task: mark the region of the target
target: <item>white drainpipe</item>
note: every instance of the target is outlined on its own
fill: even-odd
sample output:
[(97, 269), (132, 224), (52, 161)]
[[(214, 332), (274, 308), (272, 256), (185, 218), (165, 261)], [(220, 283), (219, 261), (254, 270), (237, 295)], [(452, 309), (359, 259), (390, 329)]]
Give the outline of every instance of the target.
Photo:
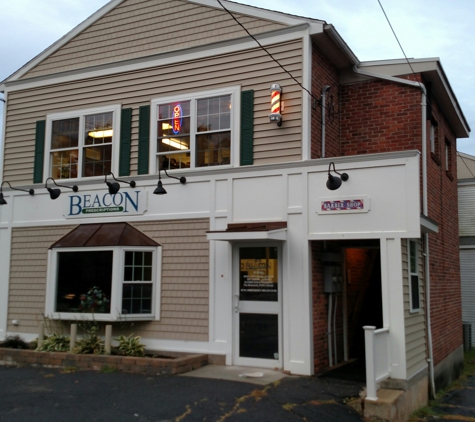
[[(389, 81), (414, 87), (422, 90), (421, 100), (422, 128), (422, 183), (423, 215), (427, 217), (428, 213), (427, 180), (427, 136), (426, 132), (427, 112), (427, 92), (425, 86), (420, 82), (412, 81), (401, 78), (369, 72), (361, 69), (354, 65), (353, 70), (355, 73)], [(429, 365), (432, 394), (435, 398), (434, 370), (433, 361), (433, 351), (431, 330), (430, 309), (430, 279), (429, 256), (429, 251), (428, 234), (425, 234), (425, 268), (426, 290), (426, 299), (427, 307), (426, 311), (428, 332)]]

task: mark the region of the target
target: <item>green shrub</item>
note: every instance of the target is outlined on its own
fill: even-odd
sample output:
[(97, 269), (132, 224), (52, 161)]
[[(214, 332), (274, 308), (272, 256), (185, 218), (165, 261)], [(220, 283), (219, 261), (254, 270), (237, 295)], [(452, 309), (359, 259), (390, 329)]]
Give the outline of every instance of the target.
[(37, 349), (38, 351), (57, 352), (65, 352), (69, 351), (70, 347), (70, 340), (68, 336), (61, 334), (57, 334), (53, 333), (45, 338), (41, 346)]
[(132, 337), (134, 335), (132, 334), (127, 337), (123, 335), (116, 339), (119, 343), (118, 349), (119, 349), (121, 353), (127, 356), (134, 356), (143, 357), (145, 354), (145, 345), (140, 343), (140, 336)]
[(84, 337), (77, 341), (73, 352), (79, 354), (104, 354), (104, 343), (97, 334), (98, 328), (97, 326), (92, 326)]
[(19, 349), (28, 349), (30, 348), (28, 344), (18, 335), (13, 335), (15, 336), (7, 336), (4, 341), (2, 345), (4, 348)]

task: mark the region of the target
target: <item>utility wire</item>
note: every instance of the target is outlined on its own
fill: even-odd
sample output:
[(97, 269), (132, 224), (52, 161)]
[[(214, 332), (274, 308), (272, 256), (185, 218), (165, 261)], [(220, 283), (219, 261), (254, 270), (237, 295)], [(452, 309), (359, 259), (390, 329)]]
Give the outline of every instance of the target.
[[(412, 72), (416, 78), (416, 74), (408, 58), (407, 57), (405, 52), (403, 48), (389, 19), (382, 5), (380, 0), (377, 0), (386, 19), (395, 38)], [(421, 85), (421, 87), (420, 86), (422, 92), (423, 90)]]
[[(262, 50), (266, 52), (273, 61), (286, 73), (305, 91), (315, 100), (320, 103), (320, 98), (318, 98), (314, 95), (297, 80), (275, 57), (254, 37), (241, 22), (239, 22), (232, 12), (225, 7), (220, 0), (216, 0), (224, 10), (235, 20), (237, 24), (241, 26), (244, 30), (259, 46)], [(322, 107), (326, 107), (322, 104), (321, 105)]]

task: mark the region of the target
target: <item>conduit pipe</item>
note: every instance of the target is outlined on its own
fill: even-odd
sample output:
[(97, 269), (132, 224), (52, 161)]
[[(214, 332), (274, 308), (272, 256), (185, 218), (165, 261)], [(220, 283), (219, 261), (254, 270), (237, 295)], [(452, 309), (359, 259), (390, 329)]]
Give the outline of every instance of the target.
[(326, 92), (331, 88), (329, 85), (325, 85), (322, 89), (321, 94), (321, 147), (321, 158), (325, 158), (325, 146), (326, 126), (326, 106), (325, 108), (326, 100)]
[[(357, 74), (385, 80), (414, 87), (422, 91), (421, 100), (421, 120), (422, 166), (422, 189), (423, 215), (427, 217), (428, 215), (427, 177), (427, 130), (426, 126), (427, 118), (427, 91), (424, 85), (420, 82), (412, 81), (405, 79), (366, 71), (361, 69), (354, 65), (352, 70)], [(434, 370), (433, 361), (433, 351), (431, 330), (430, 309), (430, 279), (429, 256), (429, 251), (428, 234), (425, 234), (425, 268), (426, 290), (427, 298), (426, 296), (427, 309), (426, 309), (428, 333), (429, 364), (431, 387), (433, 396), (435, 397)]]

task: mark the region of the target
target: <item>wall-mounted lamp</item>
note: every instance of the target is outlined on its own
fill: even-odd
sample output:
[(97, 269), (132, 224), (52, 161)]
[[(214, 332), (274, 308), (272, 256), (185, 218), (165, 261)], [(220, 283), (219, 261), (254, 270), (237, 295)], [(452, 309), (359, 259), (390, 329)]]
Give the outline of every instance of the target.
[(46, 179), (45, 183), (45, 187), (48, 191), (50, 194), (50, 198), (53, 200), (57, 199), (60, 195), (61, 194), (61, 190), (56, 188), (48, 188), (47, 186), (48, 180), (52, 180), (53, 182), (56, 186), (71, 189), (75, 192), (78, 192), (78, 187), (75, 185), (71, 187), (69, 186), (61, 185), (57, 184), (53, 178), (51, 177), (50, 177)]
[(281, 126), (282, 122), (282, 118), (281, 111), (283, 111), (283, 104), (281, 100), (282, 89), (280, 85), (276, 83), (272, 83), (270, 88), (271, 94), (271, 113), (269, 116), (270, 122), (277, 122), (277, 126)]
[[(109, 192), (112, 195), (116, 194), (120, 189), (120, 186), (118, 182), (126, 183), (130, 185), (130, 187), (135, 188), (137, 182), (133, 181), (129, 182), (115, 178), (115, 177), (112, 172), (110, 172), (105, 175), (105, 183), (107, 184)], [(110, 176), (117, 182), (108, 182), (107, 180), (107, 176), (111, 175)]]
[[(349, 175), (346, 173), (340, 173), (336, 171), (334, 162), (330, 162), (328, 170), (328, 179), (326, 183), (326, 187), (330, 190), (336, 190), (341, 186), (342, 182), (342, 181), (346, 181), (349, 179)], [(330, 173), (331, 171), (331, 167), (333, 164), (333, 172), (339, 175), (341, 177), (334, 176)]]
[[(157, 195), (160, 195), (167, 194), (166, 190), (163, 187), (161, 179), (161, 173), (160, 173), (162, 169), (159, 169), (159, 178), (157, 186), (153, 193)], [(186, 182), (186, 178), (182, 176), (178, 177), (172, 176), (167, 173), (166, 169), (163, 169), (168, 177), (173, 178), (179, 180), (181, 184), (185, 184)]]
[(7, 203), (3, 195), (3, 184), (7, 183), (12, 190), (16, 190), (26, 192), (30, 194), (30, 195), (34, 195), (34, 190), (32, 189), (26, 190), (12, 187), (10, 183), (7, 181), (3, 181), (0, 186), (0, 205), (6, 205)]

